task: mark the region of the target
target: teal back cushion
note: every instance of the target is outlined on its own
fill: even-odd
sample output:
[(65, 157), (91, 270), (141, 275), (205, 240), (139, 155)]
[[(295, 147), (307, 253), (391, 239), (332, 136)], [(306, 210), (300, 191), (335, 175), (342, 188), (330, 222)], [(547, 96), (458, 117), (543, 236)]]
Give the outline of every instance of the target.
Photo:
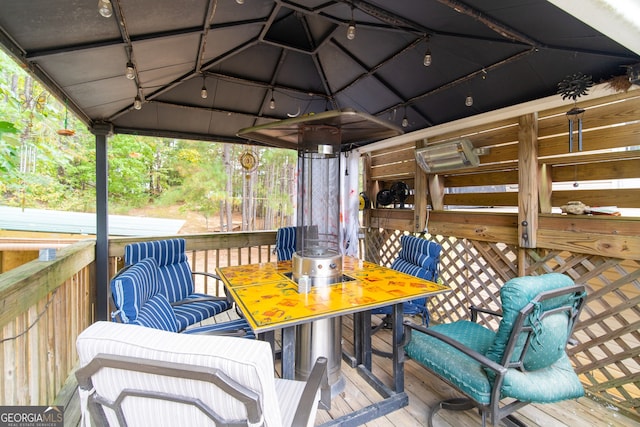
[[(575, 285), (573, 281), (569, 276), (557, 273), (550, 273), (545, 275), (520, 277), (509, 280), (502, 288), (500, 292), (503, 312), (503, 316), (494, 341), (485, 356), (498, 363), (502, 363), (503, 356), (515, 322), (521, 309), (530, 303), (539, 293)], [(564, 353), (567, 339), (569, 317), (565, 311), (547, 316), (541, 322), (538, 317), (542, 311), (573, 303), (573, 293), (566, 296), (557, 297), (543, 302), (525, 321), (526, 325), (534, 325), (535, 335), (531, 341), (531, 345), (523, 362), (525, 369), (530, 370), (537, 370), (551, 365), (559, 359)], [(524, 334), (519, 340), (511, 360), (517, 360), (524, 345), (525, 339)]]

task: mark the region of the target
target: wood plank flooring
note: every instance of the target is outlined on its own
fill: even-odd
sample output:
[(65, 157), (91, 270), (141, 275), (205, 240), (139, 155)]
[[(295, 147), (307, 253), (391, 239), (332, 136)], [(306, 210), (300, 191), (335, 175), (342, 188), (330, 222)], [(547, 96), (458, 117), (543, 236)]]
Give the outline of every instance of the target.
[[(640, 427), (640, 422), (631, 419), (586, 397), (575, 400), (545, 405), (529, 405), (517, 412), (518, 418), (530, 427), (563, 427), (586, 426)], [(458, 396), (452, 388), (431, 374), (412, 360), (405, 362), (405, 390), (409, 397), (409, 405), (388, 415), (366, 423), (365, 427), (401, 427), (426, 426), (429, 409), (443, 399)], [(343, 361), (341, 367), (345, 380), (345, 390), (334, 398), (330, 411), (319, 410), (315, 424), (317, 426), (381, 400), (380, 396), (360, 375), (355, 368)], [(434, 418), (434, 427), (477, 427), (481, 425), (481, 419), (475, 410), (459, 412), (440, 410)], [(65, 427), (75, 427), (79, 425), (79, 401), (77, 391), (67, 394), (73, 398), (55, 404), (65, 405)], [(373, 355), (373, 372), (387, 385), (391, 385), (391, 360)], [(343, 321), (343, 347), (350, 353), (353, 348), (353, 328), (351, 316), (344, 316)], [(391, 334), (389, 330), (382, 330), (371, 337), (374, 348), (390, 351)], [(75, 383), (71, 377), (67, 384), (73, 389)]]
[[(586, 397), (580, 399), (553, 404), (539, 405), (528, 405), (517, 412), (518, 418), (530, 427), (608, 426), (640, 426), (640, 422), (631, 419)], [(426, 426), (429, 409), (443, 399), (460, 396), (452, 388), (410, 359), (405, 364), (405, 390), (409, 397), (409, 405), (386, 416), (365, 424), (371, 427), (397, 427)], [(319, 411), (315, 425), (318, 426), (351, 410), (357, 410), (382, 398), (362, 379), (356, 370), (343, 361), (342, 372), (346, 381), (345, 390), (332, 401), (332, 411)], [(434, 427), (476, 427), (481, 425), (480, 415), (474, 410), (457, 412), (453, 411), (440, 410), (433, 419)], [(373, 372), (387, 384), (391, 385), (391, 360), (373, 355)], [(382, 330), (372, 337), (372, 346), (390, 352), (391, 331)], [(351, 352), (353, 333), (351, 317), (346, 315), (343, 319), (343, 347)]]

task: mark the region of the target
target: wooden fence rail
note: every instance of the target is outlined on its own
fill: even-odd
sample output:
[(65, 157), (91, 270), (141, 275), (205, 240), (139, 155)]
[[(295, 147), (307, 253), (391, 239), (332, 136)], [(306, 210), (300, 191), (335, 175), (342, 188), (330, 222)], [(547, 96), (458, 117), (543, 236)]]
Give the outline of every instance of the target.
[(91, 275), (95, 256), (95, 241), (82, 241), (58, 250), (56, 259), (52, 261), (41, 261), (35, 260), (0, 275), (0, 367), (3, 379), (0, 383), (0, 397), (3, 405), (47, 405), (51, 404), (77, 363), (75, 344), (78, 334), (93, 322), (93, 307), (95, 300), (95, 285)]

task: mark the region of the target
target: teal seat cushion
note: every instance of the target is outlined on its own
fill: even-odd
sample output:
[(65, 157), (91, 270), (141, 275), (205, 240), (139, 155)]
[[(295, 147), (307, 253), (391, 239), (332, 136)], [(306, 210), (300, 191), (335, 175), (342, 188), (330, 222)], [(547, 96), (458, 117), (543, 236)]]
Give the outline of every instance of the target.
[[(411, 341), (405, 348), (407, 355), (449, 382), (479, 403), (487, 405), (490, 401), (491, 385), (486, 373), (480, 364), (470, 357), (458, 351), (449, 345), (435, 338), (416, 331), (412, 331)], [(429, 329), (450, 337), (483, 355), (495, 339), (495, 332), (469, 321), (459, 321), (451, 323), (433, 326)]]
[(551, 403), (569, 399), (581, 398), (584, 394), (584, 389), (578, 377), (575, 373), (567, 355), (564, 352), (561, 357), (551, 365), (545, 368), (529, 372), (525, 372), (515, 369), (509, 369), (505, 377), (501, 391), (502, 397), (509, 397), (524, 401), (538, 403)]
[[(480, 363), (440, 340), (419, 332), (412, 331), (411, 341), (404, 349), (410, 358), (423, 365), (482, 405), (490, 405), (492, 382)], [(548, 367), (536, 371), (524, 372), (513, 368), (508, 370), (501, 389), (501, 397), (509, 397), (528, 402), (549, 403), (584, 396), (584, 390), (567, 356), (564, 352), (561, 357)], [(441, 333), (482, 354), (486, 353), (496, 337), (494, 332), (473, 322), (467, 321), (460, 321), (434, 326), (429, 329)]]
[[(502, 359), (516, 319), (520, 311), (540, 293), (574, 285), (572, 279), (565, 275), (557, 273), (550, 273), (539, 276), (528, 276), (511, 279), (501, 289), (501, 299), (503, 316), (497, 332), (495, 341), (486, 353), (488, 358), (502, 365)], [(534, 337), (532, 341), (532, 349), (528, 352), (524, 362), (525, 369), (530, 370), (543, 368), (551, 365), (565, 354), (564, 346), (566, 342), (566, 335), (568, 318), (566, 314), (555, 315), (540, 323), (536, 316), (541, 310), (545, 310), (572, 302), (573, 296), (569, 295), (548, 300), (542, 303), (539, 309), (534, 310), (525, 324), (534, 325), (536, 330), (543, 331)], [(524, 341), (523, 336), (513, 354), (512, 360), (518, 360)]]

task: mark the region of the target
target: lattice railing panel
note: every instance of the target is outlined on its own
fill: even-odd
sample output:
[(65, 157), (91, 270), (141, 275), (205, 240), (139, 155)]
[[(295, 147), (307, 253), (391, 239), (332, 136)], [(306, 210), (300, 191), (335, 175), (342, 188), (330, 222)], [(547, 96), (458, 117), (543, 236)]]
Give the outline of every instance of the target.
[[(588, 394), (616, 407), (635, 418), (640, 417), (640, 281), (640, 262), (562, 251), (526, 250), (526, 273), (534, 275), (555, 272), (567, 274), (577, 283), (584, 283), (588, 290), (588, 300), (574, 334), (577, 344), (567, 350)], [(435, 324), (469, 318), (468, 306), (473, 304), (492, 309), (499, 309), (499, 290), (506, 281), (518, 275), (518, 247), (504, 244), (429, 235), (425, 237), (438, 241), (443, 247), (440, 264), (440, 279), (452, 288), (451, 292), (431, 297), (428, 302), (432, 320)], [(403, 232), (377, 229), (367, 232), (368, 244), (376, 244), (375, 248), (368, 247), (366, 252), (376, 254), (381, 264), (389, 266), (399, 251), (399, 239)], [(498, 325), (495, 319), (487, 317), (478, 320), (496, 331)]]
[(535, 275), (551, 270), (565, 273), (573, 278), (575, 282), (585, 284), (588, 291), (588, 298), (586, 306), (575, 329), (574, 338), (578, 340), (578, 344), (567, 349), (573, 364), (589, 393), (636, 416), (640, 415), (640, 334), (638, 330), (640, 326), (640, 263), (636, 261), (622, 260), (591, 255), (552, 251), (541, 253), (532, 251), (526, 255), (532, 260), (528, 269)]

